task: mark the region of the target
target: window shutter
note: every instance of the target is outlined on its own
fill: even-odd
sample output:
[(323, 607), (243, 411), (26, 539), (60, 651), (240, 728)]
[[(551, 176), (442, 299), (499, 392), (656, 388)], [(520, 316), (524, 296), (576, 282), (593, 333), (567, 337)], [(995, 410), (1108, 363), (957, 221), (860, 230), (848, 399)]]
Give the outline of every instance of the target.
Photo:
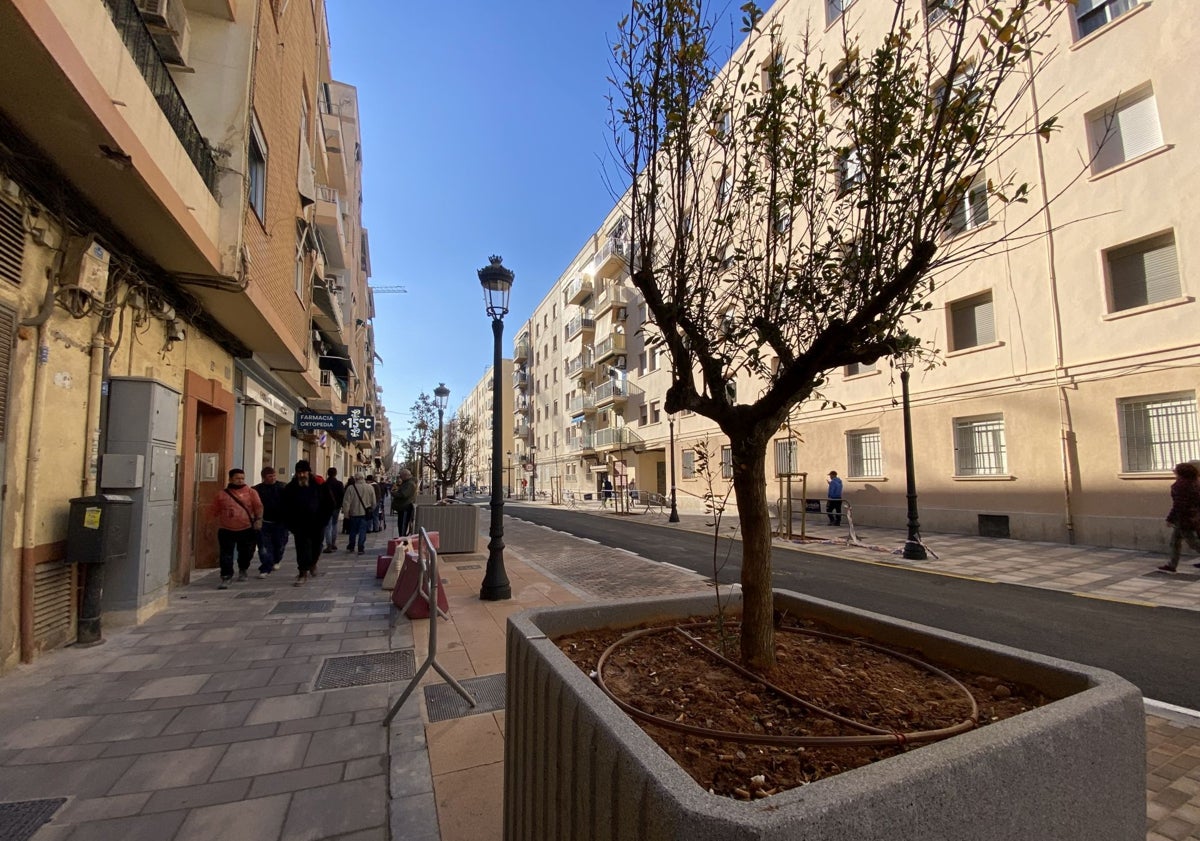
[(15, 337), (17, 314), (16, 310), (4, 305), (0, 305), (0, 442), (6, 439), (7, 402), (12, 354)]
[(1109, 122), (1111, 112), (1107, 111), (1093, 119), (1093, 136), (1098, 152), (1094, 165), (1096, 171), (1101, 171), (1146, 153), (1162, 145), (1162, 136), (1157, 114), (1155, 95), (1149, 93), (1136, 100), (1123, 104), (1118, 103), (1118, 108), (1111, 116), (1111, 128)]
[(968, 194), (971, 216), (971, 227), (976, 227), (988, 222), (987, 191), (986, 183), (977, 183), (971, 187)]
[(1173, 234), (1137, 245), (1137, 250), (1122, 249), (1111, 254), (1109, 260), (1114, 312), (1176, 298), (1181, 294), (1177, 255)]
[(962, 302), (952, 306), (953, 349), (958, 350), (994, 342), (995, 335), (992, 298), (990, 294), (984, 297)]
[(13, 284), (20, 285), (25, 244), (25, 234), (22, 208), (0, 198), (0, 277)]

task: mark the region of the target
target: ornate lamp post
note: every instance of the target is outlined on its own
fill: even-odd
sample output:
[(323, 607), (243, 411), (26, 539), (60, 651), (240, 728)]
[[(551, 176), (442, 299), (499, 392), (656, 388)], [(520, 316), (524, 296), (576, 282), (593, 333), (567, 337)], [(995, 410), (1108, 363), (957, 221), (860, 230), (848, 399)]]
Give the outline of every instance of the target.
[(676, 523), (680, 522), (676, 501), (675, 472), (675, 463), (674, 454), (675, 450), (674, 429), (674, 419), (673, 415), (668, 415), (669, 431), (670, 467), (670, 513), (667, 521), (671, 523)]
[(503, 518), (504, 498), (501, 493), (502, 473), (501, 453), (502, 443), (502, 349), (503, 317), (508, 313), (510, 292), (515, 276), (514, 272), (504, 267), (500, 256), (491, 256), (487, 267), (478, 270), (477, 274), (483, 290), (487, 314), (491, 318), (494, 341), (493, 366), (493, 414), (491, 452), (491, 483), (489, 543), (486, 570), (480, 592), (480, 600), (505, 600), (511, 598), (511, 589), (504, 565)]
[(447, 405), (450, 391), (442, 382), (434, 390), (434, 400), (438, 413), (437, 482), (437, 491), (436, 496), (438, 500), (444, 499), (444, 482), (443, 478), (444, 464), (443, 456), (444, 452), (444, 412)]
[(536, 487), (537, 469), (536, 462), (537, 448), (534, 446), (529, 446), (527, 450), (530, 468), (530, 474), (528, 487), (529, 493), (529, 501), (532, 502), (536, 501)]
[(512, 451), (506, 451), (506, 466), (507, 470), (506, 475), (507, 479), (506, 494), (506, 498), (511, 498), (512, 492)]
[(902, 409), (905, 455), (907, 512), (907, 536), (902, 555), (906, 560), (927, 560), (927, 553), (919, 537), (919, 527), (912, 441), (909, 389), (909, 377), (913, 362), (912, 354), (903, 354), (895, 359), (895, 365), (900, 371), (902, 391)]

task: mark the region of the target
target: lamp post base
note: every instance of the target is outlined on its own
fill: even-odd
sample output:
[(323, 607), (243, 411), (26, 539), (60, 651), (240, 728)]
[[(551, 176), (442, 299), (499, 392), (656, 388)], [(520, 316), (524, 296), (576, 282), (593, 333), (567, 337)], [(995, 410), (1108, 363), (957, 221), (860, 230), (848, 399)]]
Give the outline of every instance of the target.
[(916, 539), (909, 538), (905, 542), (902, 555), (903, 558), (909, 560), (927, 560), (927, 553), (924, 546)]
[(490, 550), (484, 579), (481, 586), (479, 598), (485, 601), (496, 601), (512, 599), (511, 587), (504, 566), (503, 552), (501, 548)]

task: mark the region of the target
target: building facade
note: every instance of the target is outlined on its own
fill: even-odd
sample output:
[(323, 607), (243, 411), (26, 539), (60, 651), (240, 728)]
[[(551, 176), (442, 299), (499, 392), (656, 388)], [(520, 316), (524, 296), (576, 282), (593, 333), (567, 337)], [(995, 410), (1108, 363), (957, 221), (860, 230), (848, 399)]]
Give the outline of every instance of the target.
[[(1173, 464), (1200, 457), (1197, 407), (1196, 280), (1189, 257), (1200, 242), (1194, 218), (1200, 168), (1189, 140), (1192, 115), (1186, 84), (1199, 62), (1190, 44), (1200, 18), (1183, 4), (1091, 0), (1068, 7), (1056, 24), (1051, 60), (1025, 94), (1014, 121), (1057, 113), (1059, 130), (1048, 143), (1023, 139), (1005, 152), (996, 172), (980, 173), (981, 179), (1030, 181), (1033, 189), (1028, 205), (979, 201), (982, 192), (969, 190), (945, 238), (985, 242), (1015, 236), (1023, 245), (1003, 248), (939, 278), (928, 313), (908, 330), (940, 352), (938, 363), (911, 371), (911, 411), (921, 526), (929, 530), (1162, 550), (1169, 534), (1163, 525)], [(732, 473), (728, 442), (714, 424), (694, 414), (668, 418), (663, 409), (670, 363), (644, 341), (645, 309), (629, 280), (623, 215), (617, 206), (570, 263), (514, 342), (516, 446), (564, 436), (553, 468), (565, 491), (595, 494), (604, 482), (669, 493), (673, 461), (680, 509), (699, 510), (708, 491), (724, 496)], [(823, 498), (830, 469), (842, 475), (855, 523), (900, 528), (906, 523), (905, 466), (899, 376), (889, 359), (831, 373), (820, 400), (797, 407), (767, 455), (771, 496)], [(794, 39), (816, 32), (818, 52), (838, 56), (843, 25), (867, 36), (890, 25), (894, 3), (780, 0), (768, 11)], [(536, 371), (550, 361), (562, 369), (561, 391), (550, 395)], [(562, 321), (554, 343), (536, 335), (557, 313)], [(939, 9), (909, 3), (935, 27)], [(749, 394), (761, 384), (748, 380), (731, 385)], [(1111, 60), (1114, 55), (1141, 55), (1137, 63)], [(700, 442), (708, 452), (707, 470), (700, 470)]]
[[(490, 493), (492, 471), (492, 438), (495, 403), (496, 399), (500, 400), (501, 440), (507, 444), (513, 440), (513, 413), (508, 404), (510, 392), (504, 388), (497, 396), (494, 391), (494, 366), (489, 366), (482, 377), (456, 410), (456, 419), (469, 419), (472, 432), (467, 447), (464, 460), (464, 473), (460, 483), (469, 491), (479, 492), (486, 487)], [(512, 454), (509, 449), (500, 454), (502, 459), (504, 494), (509, 493), (512, 480), (511, 472)], [(513, 363), (511, 359), (501, 359), (501, 381), (507, 385), (512, 379)]]
[(296, 411), (356, 404), (383, 418), (374, 372), (366, 231), (361, 228), (361, 158), (354, 88), (332, 81), (324, 3), (282, 3), (275, 0), (0, 0), (0, 72), (0, 467), (6, 492), (0, 505), (0, 670), (75, 639), (81, 597), (93, 568), (68, 545), (71, 499), (103, 492), (131, 497), (134, 516), (128, 556), (109, 565), (103, 611), (106, 623), (139, 622), (164, 607), (172, 585), (187, 581), (193, 569), (216, 564), (215, 530), (206, 509), (231, 467), (243, 467), (253, 482), (262, 466), (278, 466), (287, 479), (297, 458), (350, 470), (371, 460), (377, 444), (297, 431)]

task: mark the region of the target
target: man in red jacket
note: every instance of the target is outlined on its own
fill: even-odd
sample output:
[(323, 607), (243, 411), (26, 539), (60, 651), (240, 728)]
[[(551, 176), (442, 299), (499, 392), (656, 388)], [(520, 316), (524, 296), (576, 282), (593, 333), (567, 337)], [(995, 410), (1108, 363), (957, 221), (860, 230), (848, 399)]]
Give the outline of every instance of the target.
[(258, 531), (262, 524), (263, 507), (260, 497), (254, 489), (246, 485), (244, 470), (232, 467), (228, 472), (229, 484), (217, 494), (210, 506), (210, 513), (217, 519), (221, 579), (219, 589), (227, 589), (232, 578), (235, 554), (238, 568), (238, 581), (247, 580), (247, 574), (258, 540)]

